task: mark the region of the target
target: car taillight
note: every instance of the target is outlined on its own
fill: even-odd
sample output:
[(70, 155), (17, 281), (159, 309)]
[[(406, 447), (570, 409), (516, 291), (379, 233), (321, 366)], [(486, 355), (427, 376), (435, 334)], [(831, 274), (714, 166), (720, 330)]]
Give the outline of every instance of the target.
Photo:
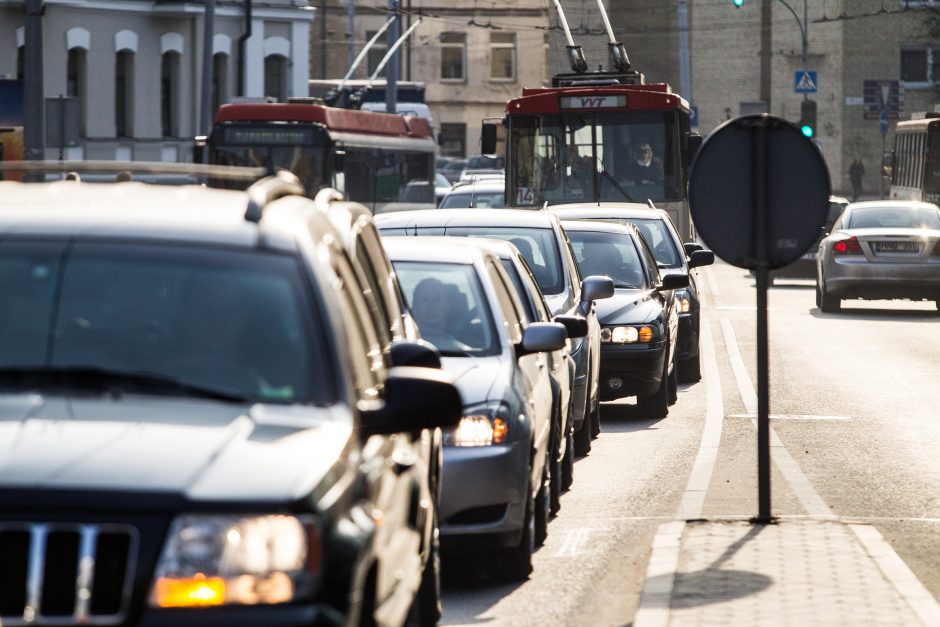
[(833, 246), (833, 252), (836, 254), (860, 254), (862, 253), (859, 241), (854, 236), (847, 239), (836, 242)]

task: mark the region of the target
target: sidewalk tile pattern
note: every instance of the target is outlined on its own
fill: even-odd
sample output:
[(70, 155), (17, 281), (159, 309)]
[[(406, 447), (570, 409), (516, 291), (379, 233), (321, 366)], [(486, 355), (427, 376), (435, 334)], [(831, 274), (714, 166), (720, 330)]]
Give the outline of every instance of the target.
[(847, 525), (828, 521), (788, 521), (772, 525), (752, 525), (744, 521), (724, 522), (691, 522), (686, 525), (670, 607), (669, 625), (673, 627), (722, 625), (776, 626), (787, 625), (800, 626), (919, 625), (920, 621), (895, 588), (886, 578)]

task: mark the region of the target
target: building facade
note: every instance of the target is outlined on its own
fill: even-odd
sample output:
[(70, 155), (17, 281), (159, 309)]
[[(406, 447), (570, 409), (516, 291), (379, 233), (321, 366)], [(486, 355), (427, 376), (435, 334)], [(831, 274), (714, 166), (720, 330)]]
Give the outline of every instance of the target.
[[(547, 75), (548, 17), (546, 4), (541, 0), (516, 0), (510, 3), (483, 5), (473, 0), (454, 0), (448, 3), (420, 0), (403, 0), (401, 33), (420, 18), (421, 23), (401, 49), (400, 79), (426, 83), (425, 100), (431, 111), (439, 140), (441, 156), (465, 157), (480, 153), (479, 140), (482, 119), (503, 116), (506, 101), (521, 94), (523, 87), (537, 87), (545, 84)], [(338, 79), (344, 76), (359, 52), (387, 20), (387, 12), (378, 10), (375, 2), (330, 0), (326, 5), (326, 20), (313, 26), (311, 75), (316, 78)], [(386, 38), (383, 34), (352, 77), (359, 79), (369, 78), (387, 51)]]
[[(314, 14), (293, 0), (217, 2), (213, 21), (211, 94), (202, 94), (202, 59), (206, 3), (164, 0), (45, 0), (42, 21), (42, 81), (45, 99), (71, 99), (78, 108), (78, 142), (61, 150), (65, 159), (146, 160), (174, 162), (191, 160), (193, 137), (208, 129), (199, 129), (202, 98), (211, 98), (211, 110), (237, 96), (288, 98), (307, 95), (310, 25)], [(0, 78), (24, 78), (25, 17), (22, 0), (0, 0)], [(47, 146), (46, 157), (56, 159), (61, 149)]]

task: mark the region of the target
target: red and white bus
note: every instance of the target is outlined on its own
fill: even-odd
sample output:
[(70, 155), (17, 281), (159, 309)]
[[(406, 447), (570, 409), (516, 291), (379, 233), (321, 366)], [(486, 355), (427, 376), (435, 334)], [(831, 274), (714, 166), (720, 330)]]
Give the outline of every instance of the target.
[(521, 97), (509, 100), (506, 105), (506, 200), (509, 207), (532, 207), (579, 202), (632, 202), (646, 204), (650, 201), (669, 212), (684, 241), (691, 241), (694, 235), (688, 207), (687, 190), (689, 159), (702, 139), (691, 131), (689, 103), (663, 83), (643, 84), (638, 74), (621, 83), (611, 72), (578, 75), (567, 84), (546, 88), (525, 89)]
[(302, 180), (310, 198), (323, 187), (334, 187), (350, 200), (359, 202), (378, 212), (391, 209), (398, 205), (410, 207), (435, 206), (434, 182), (436, 145), (430, 124), (423, 118), (332, 107), (305, 102), (301, 103), (234, 103), (221, 106), (216, 114), (213, 128), (206, 142), (209, 163), (221, 165), (262, 166), (273, 172), (278, 168), (289, 169)]

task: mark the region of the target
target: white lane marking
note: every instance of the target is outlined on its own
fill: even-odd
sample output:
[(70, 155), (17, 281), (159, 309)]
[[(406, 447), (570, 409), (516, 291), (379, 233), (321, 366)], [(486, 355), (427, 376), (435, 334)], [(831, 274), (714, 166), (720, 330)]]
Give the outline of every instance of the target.
[(703, 358), (703, 379), (706, 385), (706, 414), (701, 443), (677, 515), (678, 520), (660, 525), (655, 535), (638, 608), (633, 621), (633, 627), (668, 627), (671, 597), (679, 564), (681, 545), (686, 519), (700, 517), (706, 495), (714, 469), (720, 443), (724, 412), (714, 338), (712, 334), (710, 320), (702, 318), (700, 350)]
[[(721, 310), (748, 311), (756, 311), (757, 307), (753, 305), (729, 305), (727, 306), (719, 306), (713, 308)], [(770, 311), (776, 311), (776, 307), (768, 307), (767, 310)]]
[(717, 306), (720, 305), (721, 297), (718, 286), (714, 278), (713, 269), (712, 267), (702, 268), (702, 274), (704, 274), (706, 282), (708, 286), (708, 292), (713, 306)]
[(681, 542), (686, 522), (679, 520), (661, 525), (658, 529), (655, 537), (638, 608), (632, 623), (633, 627), (667, 627), (669, 621), (670, 605), (675, 579), (678, 570), (681, 546)]
[(873, 526), (851, 524), (850, 527), (886, 577), (895, 587), (925, 626), (933, 626), (940, 625), (940, 604), (912, 572), (906, 564), (877, 530)]
[(709, 319), (702, 318), (700, 348), (702, 357), (704, 380), (706, 387), (706, 408), (705, 421), (701, 443), (677, 514), (677, 519), (686, 520), (700, 517), (717, 458), (723, 424), (724, 410), (714, 342)]
[(588, 542), (592, 533), (596, 532), (605, 533), (610, 532), (611, 528), (606, 527), (602, 528), (579, 528), (567, 530), (564, 535), (564, 539), (561, 545), (552, 557), (576, 557), (585, 554), (584, 547)]
[[(834, 421), (851, 420), (846, 416), (824, 415), (783, 414), (770, 414), (770, 420), (829, 420)], [(755, 419), (757, 414), (749, 413), (747, 414), (732, 414), (727, 417), (731, 418), (736, 418)]]
[[(774, 430), (770, 427), (771, 458), (781, 472), (794, 493), (809, 515), (824, 518), (834, 518), (833, 512), (815, 490), (799, 466), (786, 449)], [(722, 325), (725, 336), (725, 340), (734, 375), (747, 412), (756, 416), (757, 412), (757, 399), (754, 387), (743, 361), (730, 321), (722, 318)], [(753, 424), (758, 423), (755, 417)]]

